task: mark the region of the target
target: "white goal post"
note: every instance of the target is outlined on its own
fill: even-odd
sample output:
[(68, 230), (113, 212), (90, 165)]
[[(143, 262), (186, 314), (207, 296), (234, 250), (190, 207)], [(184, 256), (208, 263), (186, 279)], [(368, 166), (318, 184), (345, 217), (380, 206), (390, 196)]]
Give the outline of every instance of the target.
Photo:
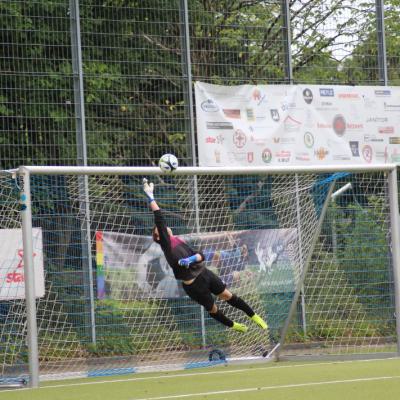
[[(286, 354), (300, 354), (303, 348), (317, 356), (322, 348), (328, 355), (364, 353), (400, 353), (400, 250), (397, 169), (396, 164), (307, 167), (181, 167), (172, 174), (164, 174), (156, 167), (54, 167), (24, 166), (1, 175), (17, 181), (23, 245), (25, 304), (18, 303), (27, 319), (19, 322), (21, 335), (26, 335), (29, 360), (28, 385), (37, 388), (41, 379), (80, 375), (94, 376), (136, 372), (168, 368), (191, 368), (238, 360), (277, 359)], [(230, 332), (208, 320), (204, 312), (188, 301), (171, 278), (150, 239), (152, 219), (141, 190), (143, 176), (156, 182), (156, 199), (166, 211), (170, 225), (193, 244), (208, 252), (207, 267), (214, 269), (267, 320), (271, 330), (266, 334), (253, 327), (245, 335)], [(36, 227), (43, 230), (46, 294), (39, 298), (35, 286), (35, 248), (33, 231)], [(16, 354), (11, 354), (3, 363), (3, 376), (12, 375)], [(221, 304), (231, 318), (249, 324), (240, 313)], [(84, 285), (81, 303), (74, 297), (74, 286)], [(17, 329), (12, 316), (3, 320), (14, 328), (7, 328), (8, 336)], [(18, 228), (20, 222), (14, 221), (0, 228)], [(78, 324), (76, 320), (80, 309), (87, 316)], [(97, 262), (96, 270), (90, 266), (93, 259)], [(82, 246), (87, 246), (89, 255), (85, 256)], [(6, 304), (8, 312), (15, 304)]]

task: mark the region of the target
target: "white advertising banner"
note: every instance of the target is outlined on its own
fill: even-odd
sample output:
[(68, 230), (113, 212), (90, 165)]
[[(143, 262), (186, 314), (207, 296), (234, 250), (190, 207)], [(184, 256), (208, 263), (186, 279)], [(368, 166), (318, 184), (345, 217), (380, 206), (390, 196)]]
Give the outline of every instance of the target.
[[(23, 257), (22, 229), (0, 229), (0, 300), (4, 300), (25, 299), (25, 281)], [(43, 297), (45, 293), (43, 259), (42, 230), (39, 228), (33, 228), (33, 244), (34, 252), (33, 256), (34, 264), (35, 293), (36, 297)]]
[(400, 87), (301, 85), (259, 85), (221, 86), (197, 82), (195, 86), (197, 129), (200, 166), (220, 166), (305, 165), (398, 163), (400, 159)]
[[(180, 237), (188, 243), (192, 248), (201, 250), (206, 258), (205, 265), (219, 275), (228, 287), (233, 287), (244, 280), (252, 280), (261, 292), (286, 293), (295, 291), (296, 280), (295, 263), (291, 258), (289, 248), (295, 249), (298, 242), (295, 229), (268, 229), (264, 230), (253, 230), (222, 232), (197, 235), (184, 235)], [(151, 237), (111, 232), (97, 232), (96, 236), (98, 241), (97, 246), (97, 268), (101, 267), (104, 272), (104, 277), (97, 275), (98, 280), (98, 297), (132, 300), (138, 297), (173, 298), (186, 296), (181, 285), (176, 280), (159, 245), (154, 242)], [(235, 244), (226, 243), (228, 235)], [(104, 287), (104, 294), (99, 288)]]

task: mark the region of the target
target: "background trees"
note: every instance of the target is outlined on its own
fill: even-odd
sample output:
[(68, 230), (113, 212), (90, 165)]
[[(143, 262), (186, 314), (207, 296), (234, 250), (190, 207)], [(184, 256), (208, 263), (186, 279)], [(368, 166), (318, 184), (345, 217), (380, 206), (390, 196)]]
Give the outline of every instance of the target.
[[(163, 152), (172, 150), (180, 155), (182, 162), (192, 164), (189, 128), (189, 116), (183, 40), (184, 33), (178, 0), (81, 0), (80, 5), (88, 155), (88, 164), (131, 165), (150, 165)], [(43, 0), (39, 2), (23, 1), (7, 1), (0, 5), (1, 40), (0, 57), (0, 116), (1, 120), (0, 155), (1, 168), (10, 168), (22, 164), (75, 164), (77, 155), (70, 34), (70, 20), (67, 0)], [(225, 84), (258, 83), (286, 83), (282, 14), (280, 1), (223, 1), (191, 0), (189, 6), (191, 59), (193, 79)], [(379, 84), (374, 2), (360, 2), (356, 7), (350, 2), (339, 0), (328, 2), (291, 0), (292, 59), (295, 82), (346, 84)], [(393, 84), (398, 83), (399, 41), (398, 0), (392, 0), (386, 4), (386, 22), (389, 76)]]

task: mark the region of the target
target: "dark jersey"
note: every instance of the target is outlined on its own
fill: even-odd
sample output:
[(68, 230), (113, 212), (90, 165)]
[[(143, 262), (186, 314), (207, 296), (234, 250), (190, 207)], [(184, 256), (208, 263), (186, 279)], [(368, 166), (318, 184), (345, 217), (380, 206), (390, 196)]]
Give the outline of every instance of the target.
[(204, 261), (204, 257), (201, 252), (196, 251), (191, 248), (180, 238), (176, 236), (169, 236), (165, 222), (161, 210), (156, 211), (154, 211), (155, 221), (159, 234), (159, 243), (162, 249), (168, 263), (173, 270), (174, 275), (177, 280), (187, 281), (196, 278), (200, 273), (204, 271), (205, 267), (201, 262), (192, 264), (189, 268), (177, 264), (180, 259), (189, 257), (198, 253), (202, 255)]

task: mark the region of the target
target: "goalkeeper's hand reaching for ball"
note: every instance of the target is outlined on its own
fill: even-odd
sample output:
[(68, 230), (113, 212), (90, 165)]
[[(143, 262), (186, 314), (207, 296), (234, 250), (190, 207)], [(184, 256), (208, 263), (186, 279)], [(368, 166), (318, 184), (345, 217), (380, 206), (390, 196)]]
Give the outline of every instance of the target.
[(151, 181), (150, 183), (146, 178), (143, 178), (143, 190), (148, 199), (148, 202), (150, 207), (152, 211), (156, 211), (159, 210), (159, 207), (156, 202), (154, 198), (154, 185)]

